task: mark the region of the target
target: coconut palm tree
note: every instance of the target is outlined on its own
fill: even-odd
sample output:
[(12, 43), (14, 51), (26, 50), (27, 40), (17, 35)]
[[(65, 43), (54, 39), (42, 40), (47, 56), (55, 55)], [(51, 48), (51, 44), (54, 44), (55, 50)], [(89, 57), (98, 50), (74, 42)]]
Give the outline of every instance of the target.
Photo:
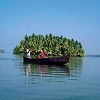
[(71, 56), (85, 56), (85, 53), (82, 47), (82, 44), (80, 42), (76, 41), (73, 40), (75, 39), (71, 39), (71, 40), (65, 37), (61, 36), (60, 37), (58, 36), (54, 36), (50, 33), (51, 34), (46, 34), (45, 36), (41, 35), (35, 35), (35, 33), (33, 33), (33, 34), (29, 36), (25, 35), (24, 40), (21, 40), (18, 46), (15, 47), (13, 51), (14, 54), (19, 54), (26, 50), (27, 48), (31, 48), (33, 52), (34, 51), (39, 51), (43, 48), (45, 50), (45, 54), (48, 56), (49, 55), (57, 56), (55, 55), (62, 55), (69, 54), (69, 52)]

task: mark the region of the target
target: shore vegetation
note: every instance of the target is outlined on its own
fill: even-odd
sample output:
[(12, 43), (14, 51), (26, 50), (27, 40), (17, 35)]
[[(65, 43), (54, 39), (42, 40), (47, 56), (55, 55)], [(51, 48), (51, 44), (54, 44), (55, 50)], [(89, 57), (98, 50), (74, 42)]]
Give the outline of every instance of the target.
[(33, 34), (29, 36), (27, 35), (25, 35), (24, 39), (20, 41), (20, 43), (14, 48), (13, 53), (16, 54), (20, 54), (24, 52), (29, 48), (34, 52), (35, 55), (37, 51), (38, 53), (42, 48), (44, 51), (46, 56), (57, 56), (69, 54), (74, 57), (78, 57), (77, 56), (81, 57), (85, 56), (85, 51), (84, 51), (81, 43), (76, 40), (76, 41), (73, 39), (69, 39), (65, 37), (61, 36), (53, 36), (51, 33), (49, 34), (44, 35), (46, 36), (42, 35), (36, 35), (34, 32)]

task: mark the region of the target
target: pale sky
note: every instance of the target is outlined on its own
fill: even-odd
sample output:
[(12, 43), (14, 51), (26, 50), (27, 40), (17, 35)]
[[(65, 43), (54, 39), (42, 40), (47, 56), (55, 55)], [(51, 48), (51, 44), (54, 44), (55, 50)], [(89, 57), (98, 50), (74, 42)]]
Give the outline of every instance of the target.
[(76, 40), (82, 43), (83, 49), (85, 50), (86, 54), (100, 54), (100, 44), (99, 46), (100, 40), (100, 0), (0, 0), (0, 49), (3, 49), (7, 52), (13, 52), (14, 47), (19, 44), (19, 42), (23, 39), (26, 34), (29, 35), (33, 34), (31, 33), (36, 33), (36, 35), (41, 34), (43, 35), (51, 33), (54, 35), (62, 36), (67, 38)]

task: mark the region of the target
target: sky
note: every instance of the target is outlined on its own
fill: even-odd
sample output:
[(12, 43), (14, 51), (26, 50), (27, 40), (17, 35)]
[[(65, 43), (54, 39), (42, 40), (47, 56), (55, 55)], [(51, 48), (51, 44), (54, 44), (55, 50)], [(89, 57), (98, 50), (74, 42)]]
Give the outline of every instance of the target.
[(76, 40), (81, 43), (86, 54), (100, 54), (100, 44), (99, 46), (100, 40), (100, 0), (0, 0), (0, 49), (3, 49), (7, 52), (13, 52), (14, 47), (19, 44), (20, 41), (24, 39), (24, 37), (27, 33), (28, 36), (35, 32), (36, 35), (40, 34), (45, 35), (51, 33), (54, 35), (62, 36), (67, 38)]

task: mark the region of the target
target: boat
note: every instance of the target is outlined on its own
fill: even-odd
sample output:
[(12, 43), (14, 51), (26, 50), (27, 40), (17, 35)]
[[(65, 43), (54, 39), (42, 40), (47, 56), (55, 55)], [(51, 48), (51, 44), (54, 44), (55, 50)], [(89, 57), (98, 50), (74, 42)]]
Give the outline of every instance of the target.
[(70, 54), (68, 54), (68, 55), (56, 57), (48, 58), (29, 58), (25, 56), (23, 56), (23, 63), (30, 63), (39, 64), (52, 65), (52, 64), (55, 65), (63, 65), (67, 63), (68, 63), (68, 62), (70, 58)]

